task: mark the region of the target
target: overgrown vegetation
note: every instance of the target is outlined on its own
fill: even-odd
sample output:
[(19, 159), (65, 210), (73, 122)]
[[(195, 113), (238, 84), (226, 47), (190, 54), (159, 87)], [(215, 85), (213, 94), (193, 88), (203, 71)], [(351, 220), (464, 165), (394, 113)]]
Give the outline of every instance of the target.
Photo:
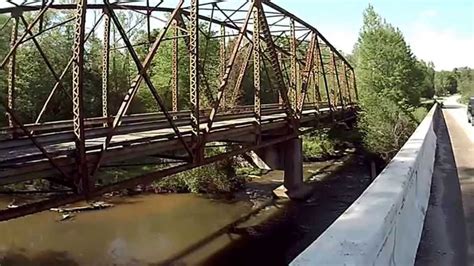
[(419, 121), (424, 115), (427, 110), (419, 108), (421, 97), (428, 98), (434, 96), (434, 74), (433, 65), (416, 59), (400, 31), (380, 17), (370, 5), (364, 12), (364, 23), (354, 50), (354, 59), (360, 98), (359, 101), (361, 109), (358, 124), (364, 136), (363, 140), (367, 150), (381, 157), (386, 161), (390, 160), (406, 141), (415, 129)]
[(184, 193), (188, 192), (197, 193), (228, 193), (236, 191), (242, 188), (245, 184), (245, 177), (242, 175), (237, 175), (235, 171), (235, 167), (231, 160), (225, 160), (214, 164), (197, 168), (191, 170), (167, 177), (159, 181), (157, 181), (152, 184), (152, 188), (157, 192), (171, 192)]
[(349, 128), (344, 124), (338, 124), (329, 129), (325, 129), (317, 130), (307, 135), (302, 136), (303, 142), (303, 157), (305, 161), (318, 161), (325, 160), (343, 155), (345, 150), (349, 148), (353, 148), (361, 143), (361, 135), (357, 128)]
[(461, 93), (463, 102), (467, 103), (469, 97), (474, 97), (474, 69), (471, 69), (467, 67), (462, 67), (464, 68), (458, 68), (453, 71), (455, 74), (457, 78), (458, 82), (458, 91)]
[(329, 158), (335, 155), (336, 150), (334, 141), (331, 140), (326, 132), (322, 131), (318, 131), (314, 133), (303, 137), (302, 136), (303, 142), (303, 156), (305, 161), (321, 160)]

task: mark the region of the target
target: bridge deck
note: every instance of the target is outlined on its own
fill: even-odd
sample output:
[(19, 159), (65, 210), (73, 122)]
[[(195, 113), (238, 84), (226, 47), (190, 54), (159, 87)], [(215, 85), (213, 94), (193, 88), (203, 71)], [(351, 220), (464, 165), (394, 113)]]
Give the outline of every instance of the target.
[[(128, 123), (120, 126), (113, 138), (103, 159), (103, 163), (113, 163), (151, 155), (162, 155), (167, 152), (176, 152), (184, 149), (169, 124), (161, 118), (151, 118), (144, 121), (140, 120), (136, 123)], [(49, 161), (35, 145), (27, 137), (0, 141), (0, 185), (8, 184), (31, 179), (59, 175), (58, 171), (52, 167)], [(244, 113), (238, 114), (231, 114), (218, 116), (206, 140), (207, 142), (220, 141), (234, 141), (239, 137), (255, 135), (255, 121), (253, 113)], [(36, 139), (56, 162), (70, 173), (74, 171), (74, 158), (75, 144), (70, 130), (56, 132), (48, 132), (36, 135)], [(102, 147), (109, 129), (105, 127), (89, 128), (86, 135), (87, 160), (91, 164), (95, 161)], [(284, 110), (271, 108), (262, 112), (262, 134), (268, 134), (268, 132), (276, 130), (284, 133), (283, 129), (288, 125)], [(301, 124), (330, 116), (330, 108), (322, 108), (318, 110), (313, 107), (306, 107), (300, 120)], [(175, 121), (186, 142), (191, 142), (191, 127), (187, 118), (179, 118)], [(201, 130), (205, 131), (205, 122), (201, 126)], [(337, 107), (337, 110), (341, 111), (343, 107)]]

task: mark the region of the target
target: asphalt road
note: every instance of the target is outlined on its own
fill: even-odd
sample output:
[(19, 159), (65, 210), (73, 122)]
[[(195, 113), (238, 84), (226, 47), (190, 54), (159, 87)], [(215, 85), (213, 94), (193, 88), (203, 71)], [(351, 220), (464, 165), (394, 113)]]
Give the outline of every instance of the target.
[(445, 100), (442, 115), (435, 123), (438, 144), (429, 205), (415, 265), (474, 265), (474, 129), (467, 121), (466, 106), (458, 103), (459, 96), (452, 96)]

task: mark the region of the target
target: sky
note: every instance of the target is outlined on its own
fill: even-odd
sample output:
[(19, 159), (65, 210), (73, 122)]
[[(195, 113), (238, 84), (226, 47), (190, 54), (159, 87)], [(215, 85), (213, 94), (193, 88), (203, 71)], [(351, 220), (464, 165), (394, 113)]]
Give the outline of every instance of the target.
[(436, 70), (451, 70), (456, 67), (467, 66), (474, 68), (474, 0), (374, 0), (370, 1), (362, 0), (272, 0), (277, 4), (313, 25), (337, 48), (347, 53), (351, 53), (353, 47), (357, 40), (362, 23), (362, 13), (369, 3), (373, 5), (376, 11), (388, 22), (402, 31), (415, 56), (420, 59), (434, 62)]
[[(369, 4), (373, 5), (376, 11), (388, 22), (401, 30), (416, 57), (428, 62), (433, 62), (437, 70), (451, 70), (456, 67), (468, 66), (474, 69), (474, 0), (331, 0), (271, 0), (275, 3), (313, 25), (338, 49), (346, 53), (351, 53), (358, 36), (362, 23), (362, 15), (364, 10)], [(228, 3), (241, 4), (243, 0), (227, 0)], [(0, 0), (0, 7), (5, 6), (5, 0)], [(102, 0), (89, 0), (89, 2), (94, 2)], [(210, 0), (199, 0), (204, 3)], [(177, 2), (169, 0), (166, 2)]]

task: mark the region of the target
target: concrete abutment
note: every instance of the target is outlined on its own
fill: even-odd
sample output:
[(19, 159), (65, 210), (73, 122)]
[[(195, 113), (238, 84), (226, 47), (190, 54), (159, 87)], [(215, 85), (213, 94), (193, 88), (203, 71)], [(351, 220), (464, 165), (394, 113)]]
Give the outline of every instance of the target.
[(261, 160), (272, 170), (284, 170), (284, 184), (288, 197), (295, 200), (299, 200), (307, 198), (310, 194), (312, 190), (311, 186), (304, 183), (303, 176), (303, 161), (302, 140), (296, 136), (295, 138), (270, 146), (258, 150), (256, 153)]

